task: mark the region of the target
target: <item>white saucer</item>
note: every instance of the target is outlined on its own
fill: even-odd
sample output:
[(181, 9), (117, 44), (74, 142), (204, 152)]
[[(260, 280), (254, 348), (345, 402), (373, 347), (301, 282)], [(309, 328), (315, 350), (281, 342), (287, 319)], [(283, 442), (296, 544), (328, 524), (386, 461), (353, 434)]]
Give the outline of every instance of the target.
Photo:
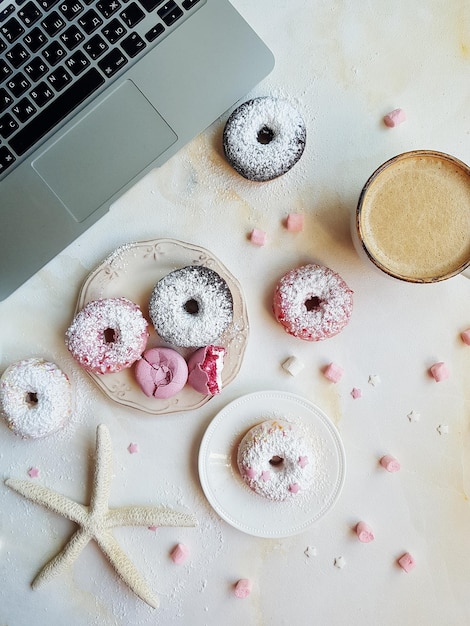
[[(140, 306), (144, 316), (148, 319), (148, 301), (156, 282), (171, 271), (190, 265), (200, 265), (209, 267), (217, 272), (226, 282), (230, 289), (233, 299), (233, 321), (219, 339), (218, 344), (226, 348), (222, 378), (223, 389), (236, 377), (241, 365), (248, 338), (248, 320), (245, 302), (239, 282), (213, 254), (202, 247), (172, 239), (156, 239), (128, 244), (119, 248), (101, 262), (86, 279), (79, 294), (76, 311), (81, 310), (90, 300), (123, 296)], [(114, 402), (156, 415), (192, 410), (204, 405), (212, 396), (202, 395), (187, 385), (176, 395), (166, 400), (146, 396), (135, 381), (133, 367), (117, 373), (101, 375), (88, 373), (96, 385)], [(149, 322), (149, 337), (147, 348), (164, 345)], [(191, 350), (174, 348), (187, 358)]]
[[(277, 538), (295, 535), (306, 530), (329, 511), (338, 499), (345, 479), (345, 457), (343, 445), (335, 427), (328, 417), (315, 405), (302, 397), (282, 391), (262, 391), (243, 396), (230, 403), (216, 415), (205, 432), (199, 451), (199, 475), (203, 490), (210, 504), (220, 517), (237, 529), (251, 535), (268, 538)], [(249, 429), (264, 420), (281, 418), (294, 423), (301, 423), (313, 439), (318, 455), (316, 459), (316, 475), (314, 487), (306, 493), (282, 502), (273, 502), (251, 491), (245, 484), (240, 476), (236, 460), (238, 444)]]

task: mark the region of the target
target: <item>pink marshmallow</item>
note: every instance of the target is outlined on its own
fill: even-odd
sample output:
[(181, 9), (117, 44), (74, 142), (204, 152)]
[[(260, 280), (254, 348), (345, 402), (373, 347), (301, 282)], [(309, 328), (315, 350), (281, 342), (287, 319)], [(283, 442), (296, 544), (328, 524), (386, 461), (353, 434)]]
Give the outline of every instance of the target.
[(464, 343), (468, 345), (470, 345), (470, 328), (468, 329), (467, 329), (461, 333), (461, 338)]
[(176, 564), (183, 564), (186, 560), (189, 554), (189, 549), (185, 544), (180, 543), (175, 546), (170, 555), (172, 560)]
[(304, 224), (304, 215), (297, 213), (292, 213), (287, 216), (286, 225), (288, 231), (293, 232), (299, 232), (303, 230)]
[(413, 556), (409, 553), (405, 553), (405, 554), (401, 556), (398, 560), (398, 563), (403, 570), (407, 573), (408, 573), (415, 567), (416, 563), (416, 562)]
[(394, 127), (402, 123), (406, 120), (406, 114), (403, 109), (397, 108), (390, 112), (384, 116), (384, 122), (387, 127)]
[(340, 381), (343, 375), (344, 371), (342, 367), (334, 363), (330, 363), (323, 371), (325, 377), (332, 382), (336, 383)]
[(251, 232), (250, 237), (250, 241), (255, 245), (259, 246), (263, 246), (265, 245), (267, 240), (267, 236), (266, 232), (260, 229), (256, 228), (254, 228)]
[(449, 378), (449, 371), (447, 367), (444, 362), (438, 362), (431, 366), (430, 371), (432, 376), (436, 382), (440, 382)]
[(236, 584), (234, 589), (234, 593), (237, 598), (243, 599), (249, 596), (252, 590), (252, 582), (248, 579), (240, 579)]
[(182, 390), (188, 378), (188, 367), (185, 360), (182, 355), (172, 349), (163, 347), (161, 348), (152, 348), (144, 352), (141, 359), (135, 363), (135, 378), (144, 393), (149, 397), (154, 397), (160, 399), (167, 399), (172, 397)]
[(362, 521), (357, 524), (356, 529), (356, 534), (359, 540), (363, 543), (368, 543), (374, 540), (375, 538), (372, 528), (365, 522)]
[(224, 362), (225, 348), (221, 346), (210, 345), (197, 349), (191, 356), (188, 361), (188, 384), (201, 394), (208, 395), (215, 395), (220, 393), (222, 388), (222, 373)]
[(399, 461), (392, 456), (390, 455), (384, 455), (380, 460), (380, 462), (381, 466), (385, 468), (388, 472), (393, 473), (399, 471), (401, 467)]

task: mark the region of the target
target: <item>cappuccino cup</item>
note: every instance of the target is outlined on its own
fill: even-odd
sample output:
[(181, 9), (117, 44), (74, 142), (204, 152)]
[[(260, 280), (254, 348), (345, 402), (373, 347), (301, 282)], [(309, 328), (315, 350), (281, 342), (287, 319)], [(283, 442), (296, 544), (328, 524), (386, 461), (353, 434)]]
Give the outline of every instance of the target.
[(421, 150), (403, 153), (382, 164), (369, 178), (361, 191), (352, 226), (354, 244), (361, 256), (371, 262), (384, 273), (394, 278), (413, 283), (432, 283), (444, 280), (461, 273), (470, 278), (470, 168), (464, 163), (445, 153)]

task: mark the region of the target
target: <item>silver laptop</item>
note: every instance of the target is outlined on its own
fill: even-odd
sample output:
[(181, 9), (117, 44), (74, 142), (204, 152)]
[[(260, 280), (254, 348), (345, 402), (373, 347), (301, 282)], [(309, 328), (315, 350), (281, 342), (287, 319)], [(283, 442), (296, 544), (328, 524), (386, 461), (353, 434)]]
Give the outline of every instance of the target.
[(227, 0), (0, 0), (0, 299), (4, 299), (106, 212), (112, 202), (146, 172), (162, 163), (229, 108), (270, 72), (275, 62), (269, 50)]

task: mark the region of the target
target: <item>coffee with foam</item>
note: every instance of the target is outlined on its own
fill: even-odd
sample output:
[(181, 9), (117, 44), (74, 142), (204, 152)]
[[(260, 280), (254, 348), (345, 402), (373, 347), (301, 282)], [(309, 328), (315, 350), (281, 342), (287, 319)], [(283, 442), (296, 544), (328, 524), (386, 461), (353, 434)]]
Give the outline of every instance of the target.
[(402, 154), (384, 164), (372, 175), (362, 191), (356, 215), (356, 226), (363, 247), (370, 258), (380, 269), (395, 277), (412, 282), (434, 282), (455, 275), (470, 264), (470, 169), (463, 163), (446, 154), (426, 151), (416, 151)]

